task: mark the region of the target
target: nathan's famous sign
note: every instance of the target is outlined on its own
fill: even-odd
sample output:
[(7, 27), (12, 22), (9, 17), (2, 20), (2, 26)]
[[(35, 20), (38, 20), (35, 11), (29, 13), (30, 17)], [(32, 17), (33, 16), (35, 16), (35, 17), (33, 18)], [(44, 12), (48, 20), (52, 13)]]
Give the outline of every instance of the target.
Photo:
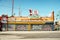
[(8, 18), (8, 21), (17, 21), (15, 22), (22, 21), (26, 21), (24, 22), (29, 21), (42, 21), (47, 22), (45, 21), (49, 22), (53, 22), (54, 20), (54, 10), (49, 18), (47, 15), (47, 17), (43, 17), (39, 16), (37, 11), (35, 10), (33, 15), (32, 10), (29, 10), (30, 14), (30, 15), (26, 17), (20, 16), (22, 17), (17, 16), (11, 17)]

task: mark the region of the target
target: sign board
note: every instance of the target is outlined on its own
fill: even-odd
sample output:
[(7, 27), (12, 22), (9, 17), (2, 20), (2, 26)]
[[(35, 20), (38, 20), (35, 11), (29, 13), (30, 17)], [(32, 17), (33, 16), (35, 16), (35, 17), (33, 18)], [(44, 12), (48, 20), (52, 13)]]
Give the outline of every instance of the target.
[(8, 21), (15, 21), (15, 18), (13, 17), (9, 18), (8, 17)]
[(1, 20), (2, 23), (7, 23), (7, 18), (5, 17), (4, 16)]

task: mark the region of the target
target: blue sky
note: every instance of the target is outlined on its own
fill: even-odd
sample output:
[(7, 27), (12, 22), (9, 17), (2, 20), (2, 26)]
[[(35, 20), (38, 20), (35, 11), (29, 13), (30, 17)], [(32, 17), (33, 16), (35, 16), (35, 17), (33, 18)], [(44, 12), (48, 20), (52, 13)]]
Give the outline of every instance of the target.
[[(57, 13), (60, 9), (60, 0), (14, 0), (14, 12), (16, 16), (18, 16), (19, 10), (18, 8), (20, 8), (21, 15), (24, 16), (28, 16), (29, 14), (29, 9), (36, 10), (40, 11), (39, 12), (40, 17), (41, 16), (45, 16), (49, 14), (54, 10), (56, 16)], [(5, 14), (3, 13), (8, 13), (9, 16), (12, 15), (12, 10), (11, 12), (12, 6), (12, 0), (0, 0), (0, 15)]]

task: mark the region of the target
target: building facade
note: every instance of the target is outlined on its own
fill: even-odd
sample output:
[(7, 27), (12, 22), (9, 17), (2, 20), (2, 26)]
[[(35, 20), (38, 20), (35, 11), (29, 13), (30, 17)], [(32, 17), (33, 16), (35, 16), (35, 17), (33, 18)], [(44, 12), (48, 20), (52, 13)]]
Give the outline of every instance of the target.
[[(41, 17), (37, 14), (38, 15), (32, 15), (31, 9), (30, 11), (30, 16), (26, 17), (21, 17), (23, 16), (19, 17), (21, 16), (15, 16), (9, 17), (6, 15), (2, 15), (1, 21), (2, 25), (2, 30), (5, 31), (53, 31), (54, 29), (54, 11), (53, 11), (51, 16), (49, 17)], [(37, 13), (36, 11), (35, 14)]]

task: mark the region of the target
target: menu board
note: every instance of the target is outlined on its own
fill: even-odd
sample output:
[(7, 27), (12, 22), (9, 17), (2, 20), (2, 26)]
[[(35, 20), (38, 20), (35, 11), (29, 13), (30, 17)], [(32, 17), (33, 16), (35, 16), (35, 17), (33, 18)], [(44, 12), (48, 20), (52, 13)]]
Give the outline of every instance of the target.
[(9, 24), (8, 27), (8, 31), (14, 31), (15, 29), (15, 25), (11, 24)]
[(32, 29), (31, 30), (43, 31), (51, 31), (52, 30), (51, 25), (32, 25)]
[(27, 30), (28, 25), (17, 25), (16, 28), (16, 30), (20, 31), (18, 30), (24, 31), (22, 30)]
[(41, 30), (42, 29), (42, 25), (32, 25), (32, 30)]
[(44, 25), (42, 29), (44, 31), (51, 31), (52, 30), (51, 25)]

